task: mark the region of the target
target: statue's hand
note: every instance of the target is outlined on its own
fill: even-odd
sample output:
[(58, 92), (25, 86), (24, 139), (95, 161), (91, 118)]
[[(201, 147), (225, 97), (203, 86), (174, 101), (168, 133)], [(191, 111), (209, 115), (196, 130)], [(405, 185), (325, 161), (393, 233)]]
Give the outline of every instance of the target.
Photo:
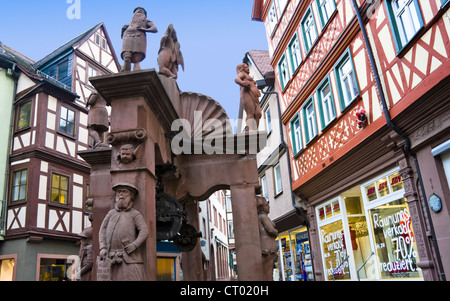
[(136, 246), (132, 243), (130, 244), (129, 244), (124, 248), (125, 252), (129, 255), (135, 251), (136, 250)]

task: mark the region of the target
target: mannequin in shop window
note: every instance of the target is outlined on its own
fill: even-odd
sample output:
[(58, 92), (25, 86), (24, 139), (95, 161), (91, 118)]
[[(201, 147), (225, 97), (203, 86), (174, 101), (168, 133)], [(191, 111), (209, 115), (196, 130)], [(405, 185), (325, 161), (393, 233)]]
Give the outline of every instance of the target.
[(277, 248), (276, 239), (278, 232), (273, 221), (268, 217), (270, 210), (269, 201), (268, 203), (264, 197), (257, 196), (257, 209), (258, 213), (259, 229), (261, 242), (264, 278), (262, 279), (265, 281), (273, 281), (273, 266), (277, 259)]

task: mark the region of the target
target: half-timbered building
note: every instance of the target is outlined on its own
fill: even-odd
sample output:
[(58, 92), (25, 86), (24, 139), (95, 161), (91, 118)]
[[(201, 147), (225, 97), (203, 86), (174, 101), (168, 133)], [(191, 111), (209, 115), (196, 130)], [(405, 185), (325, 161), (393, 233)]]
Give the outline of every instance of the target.
[(70, 268), (79, 252), (79, 234), (90, 225), (89, 216), (90, 209), (86, 202), (89, 195), (89, 184), (90, 166), (76, 153), (90, 148), (91, 141), (88, 132), (88, 110), (86, 106), (87, 99), (94, 90), (89, 81), (89, 77), (104, 74), (118, 73), (120, 67), (104, 24), (100, 23), (62, 46), (38, 62), (20, 60), (11, 52), (11, 60), (15, 60), (19, 69), (11, 132), (11, 145), (7, 184), (7, 205), (4, 217), (4, 240), (0, 245), (0, 261), (7, 270), (13, 260), (13, 269), (9, 275), (14, 280), (69, 280), (73, 278), (75, 269)]
[(264, 22), (279, 95), (282, 121), (287, 131), (294, 192), (307, 206), (311, 247), (317, 256), (312, 257), (315, 280), (445, 280), (450, 272), (450, 261), (445, 254), (450, 246), (450, 236), (447, 230), (450, 224), (449, 116), (450, 104), (449, 84), (450, 66), (450, 43), (449, 2), (445, 0), (423, 1), (419, 0), (377, 1), (349, 0), (254, 0), (252, 16), (254, 20)]

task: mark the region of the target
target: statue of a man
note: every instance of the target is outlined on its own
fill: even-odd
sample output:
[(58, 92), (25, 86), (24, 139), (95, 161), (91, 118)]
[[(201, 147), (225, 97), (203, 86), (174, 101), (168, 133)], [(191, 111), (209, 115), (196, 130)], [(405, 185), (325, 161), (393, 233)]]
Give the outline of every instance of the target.
[(158, 52), (158, 57), (159, 73), (164, 75), (170, 78), (177, 79), (178, 77), (178, 66), (181, 65), (184, 71), (184, 59), (181, 51), (181, 47), (178, 41), (177, 35), (172, 23), (170, 24), (164, 35), (161, 40), (159, 54)]
[(89, 97), (87, 102), (86, 107), (90, 107), (88, 115), (88, 125), (89, 135), (93, 138), (94, 142), (93, 148), (102, 147), (108, 147), (108, 145), (103, 143), (103, 134), (108, 131), (109, 125), (109, 116), (108, 112), (106, 108), (106, 102), (97, 92), (93, 92)]
[(240, 100), (243, 107), (246, 113), (246, 120), (247, 126), (246, 131), (257, 131), (259, 126), (259, 122), (262, 116), (262, 112), (259, 100), (261, 93), (258, 89), (255, 82), (249, 73), (249, 66), (244, 63), (237, 65), (237, 73), (238, 75), (235, 80), (236, 83), (241, 86), (240, 91)]
[(277, 258), (277, 249), (276, 238), (278, 234), (278, 231), (275, 227), (274, 222), (267, 216), (270, 212), (270, 208), (269, 204), (264, 197), (256, 196), (257, 201), (258, 215), (260, 238), (261, 242), (262, 254), (263, 265), (264, 281), (273, 281), (273, 265)]
[[(92, 227), (88, 227), (81, 233), (78, 235), (81, 237), (80, 244), (79, 259), (80, 257), (80, 267), (77, 271), (76, 276), (77, 280), (82, 281), (91, 281), (91, 274), (94, 262), (93, 253), (92, 238), (92, 234), (93, 230)], [(89, 218), (92, 223), (92, 213)]]
[(119, 184), (114, 187), (115, 195), (115, 208), (109, 212), (103, 221), (100, 230), (99, 236), (100, 260), (109, 260), (111, 264), (110, 277), (110, 281), (145, 281), (146, 279), (143, 259), (138, 248), (147, 240), (149, 233), (146, 223), (143, 216), (140, 212), (133, 208), (134, 199), (138, 192), (137, 189), (128, 184)]
[(145, 9), (141, 7), (139, 7), (134, 10), (134, 14), (130, 23), (122, 27), (122, 36), (123, 42), (122, 47), (121, 56), (124, 61), (124, 65), (121, 71), (131, 71), (131, 64), (134, 63), (134, 70), (141, 70), (140, 64), (146, 57), (147, 42), (146, 33), (148, 32), (157, 33), (158, 29), (153, 22), (147, 19), (147, 13)]

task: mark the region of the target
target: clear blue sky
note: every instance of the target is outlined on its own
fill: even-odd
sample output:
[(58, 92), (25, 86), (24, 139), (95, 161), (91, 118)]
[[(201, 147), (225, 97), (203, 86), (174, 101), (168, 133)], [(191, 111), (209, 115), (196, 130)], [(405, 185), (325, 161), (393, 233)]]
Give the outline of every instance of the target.
[(63, 44), (100, 22), (104, 22), (121, 64), (120, 51), (122, 42), (120, 35), (122, 26), (129, 23), (134, 8), (141, 6), (147, 10), (149, 19), (153, 21), (160, 31), (155, 34), (148, 34), (147, 59), (142, 63), (143, 68), (157, 68), (156, 60), (161, 38), (170, 23), (174, 24), (185, 60), (185, 72), (180, 71), (178, 83), (181, 90), (201, 93), (209, 96), (220, 102), (233, 120), (237, 118), (239, 106), (239, 87), (234, 82), (236, 66), (241, 63), (245, 53), (251, 50), (268, 50), (263, 22), (251, 21), (253, 0), (228, 0), (224, 1), (214, 0), (131, 0), (127, 1), (105, 0), (79, 0), (81, 5), (81, 18), (70, 20), (67, 16), (67, 11), (73, 0), (1, 0), (0, 7), (2, 14), (0, 21), (0, 41), (11, 48), (36, 61), (42, 58)]

